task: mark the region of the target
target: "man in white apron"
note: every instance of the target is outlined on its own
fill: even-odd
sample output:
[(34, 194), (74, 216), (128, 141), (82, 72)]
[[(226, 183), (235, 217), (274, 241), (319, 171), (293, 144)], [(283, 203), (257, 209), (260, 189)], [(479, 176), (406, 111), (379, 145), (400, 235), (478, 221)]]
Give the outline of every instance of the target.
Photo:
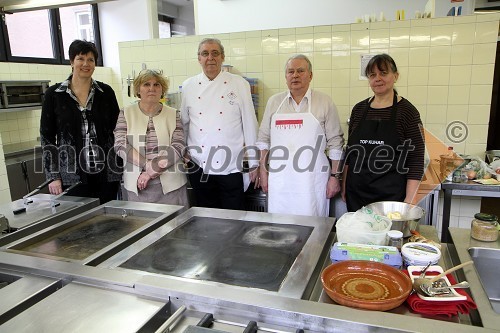
[[(304, 55), (296, 55), (287, 60), (285, 73), (288, 91), (274, 95), (269, 99), (258, 134), (257, 145), (261, 152), (260, 183), (263, 191), (268, 193), (268, 212), (313, 216), (329, 216), (329, 200), (340, 191), (341, 161), (344, 141), (338, 113), (330, 97), (309, 87), (313, 75), (311, 61)], [(324, 152), (328, 151), (328, 159)]]

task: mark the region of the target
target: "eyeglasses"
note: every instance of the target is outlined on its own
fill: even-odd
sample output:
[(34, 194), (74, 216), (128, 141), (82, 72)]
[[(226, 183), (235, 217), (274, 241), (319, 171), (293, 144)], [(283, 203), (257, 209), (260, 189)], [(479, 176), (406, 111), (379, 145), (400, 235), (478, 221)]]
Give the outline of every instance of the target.
[(208, 57), (210, 55), (215, 58), (221, 55), (221, 52), (216, 50), (210, 52), (206, 51), (200, 52), (199, 55), (203, 57)]

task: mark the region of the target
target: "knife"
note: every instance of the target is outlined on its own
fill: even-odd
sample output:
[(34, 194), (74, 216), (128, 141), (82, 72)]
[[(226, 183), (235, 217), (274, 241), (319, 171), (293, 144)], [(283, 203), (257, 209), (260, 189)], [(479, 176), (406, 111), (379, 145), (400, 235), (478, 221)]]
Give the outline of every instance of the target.
[(128, 97), (131, 97), (130, 92), (131, 94), (131, 80), (130, 75), (128, 75), (127, 80), (127, 93)]

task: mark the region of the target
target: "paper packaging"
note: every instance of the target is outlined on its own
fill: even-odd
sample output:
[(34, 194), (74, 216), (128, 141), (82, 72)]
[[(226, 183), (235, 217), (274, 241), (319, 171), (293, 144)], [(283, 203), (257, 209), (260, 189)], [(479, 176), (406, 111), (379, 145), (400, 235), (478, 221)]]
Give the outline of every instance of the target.
[(384, 263), (392, 266), (398, 269), (400, 269), (402, 265), (402, 258), (400, 253), (396, 247), (390, 246), (371, 245), (350, 243), (345, 243), (335, 242), (330, 253), (330, 258), (333, 263), (348, 260), (364, 260)]

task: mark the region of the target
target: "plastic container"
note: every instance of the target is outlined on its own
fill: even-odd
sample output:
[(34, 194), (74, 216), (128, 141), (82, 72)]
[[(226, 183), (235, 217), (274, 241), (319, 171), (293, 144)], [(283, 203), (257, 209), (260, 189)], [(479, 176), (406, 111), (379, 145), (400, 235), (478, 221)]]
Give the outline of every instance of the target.
[(362, 260), (385, 263), (394, 267), (400, 269), (402, 265), (402, 258), (397, 248), (392, 246), (385, 246), (345, 243), (336, 242), (332, 248), (330, 254), (330, 258), (333, 263), (348, 260)]
[(382, 218), (381, 221), (383, 221), (385, 227), (378, 231), (361, 229), (354, 227), (352, 223), (356, 213), (348, 212), (340, 217), (336, 224), (336, 231), (337, 241), (341, 243), (353, 243), (357, 244), (380, 245), (387, 245), (387, 231), (391, 230), (392, 223), (390, 219), (386, 218)]
[(474, 218), (471, 223), (471, 237), (477, 240), (482, 241), (495, 241), (498, 239), (499, 229), (498, 231), (499, 225), (497, 216), (490, 214), (480, 213), (474, 214)]
[(388, 242), (388, 246), (396, 247), (399, 251), (400, 250), (403, 245), (403, 232), (398, 230), (391, 230), (387, 232)]
[(426, 266), (430, 261), (432, 265), (436, 264), (441, 257), (441, 253), (440, 249), (433, 245), (426, 243), (418, 243), (412, 242), (403, 245), (401, 252), (404, 262), (406, 266)]

